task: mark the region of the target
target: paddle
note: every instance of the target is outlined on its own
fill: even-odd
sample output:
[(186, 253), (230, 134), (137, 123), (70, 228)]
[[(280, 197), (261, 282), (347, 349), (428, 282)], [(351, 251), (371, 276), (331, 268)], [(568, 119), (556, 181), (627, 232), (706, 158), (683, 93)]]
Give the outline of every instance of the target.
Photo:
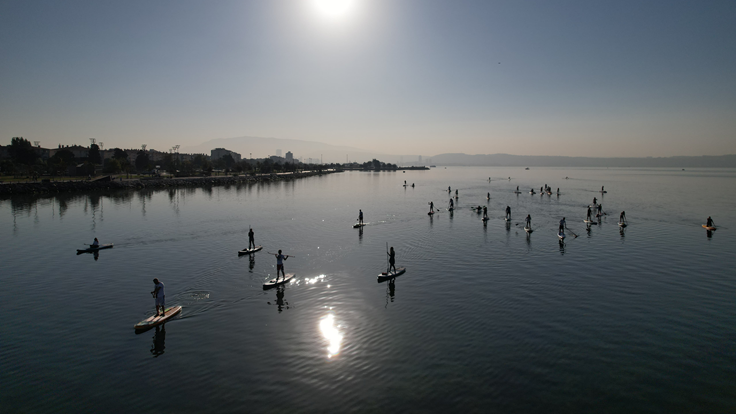
[(571, 235), (572, 233), (575, 238), (576, 238), (579, 236), (576, 234), (570, 229), (565, 226), (565, 229), (570, 231)]
[[(290, 255), (284, 255), (285, 258), (291, 257), (295, 257), (296, 256)], [(277, 255), (277, 254), (269, 252), (267, 252), (267, 254), (276, 255)]]

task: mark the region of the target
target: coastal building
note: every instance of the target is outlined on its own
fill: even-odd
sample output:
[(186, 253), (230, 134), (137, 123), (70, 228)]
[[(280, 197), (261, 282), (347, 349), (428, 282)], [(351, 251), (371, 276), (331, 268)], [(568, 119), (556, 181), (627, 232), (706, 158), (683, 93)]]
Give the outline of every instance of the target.
[(287, 163), (294, 163), (293, 153), (289, 151), (286, 152), (285, 158)]
[(218, 160), (227, 155), (230, 154), (235, 162), (240, 162), (242, 158), (240, 154), (223, 148), (218, 148), (211, 150), (211, 160), (214, 161)]

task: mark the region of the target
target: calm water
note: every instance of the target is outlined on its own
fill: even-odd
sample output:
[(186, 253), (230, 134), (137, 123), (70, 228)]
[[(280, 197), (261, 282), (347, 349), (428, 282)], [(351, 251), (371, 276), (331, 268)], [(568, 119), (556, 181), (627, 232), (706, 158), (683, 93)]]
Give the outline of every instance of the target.
[[(440, 168), (406, 173), (342, 173), (282, 183), (181, 190), (83, 194), (0, 199), (0, 312), (0, 412), (61, 412), (412, 412), (587, 413), (594, 412), (711, 413), (736, 411), (736, 275), (735, 170)], [(183, 314), (163, 327), (136, 335), (132, 325), (153, 313), (153, 276), (166, 283), (167, 305), (183, 305)], [(266, 253), (280, 249), (293, 256), (285, 262), (286, 271), (297, 273), (296, 281), (283, 289), (263, 291), (261, 284), (275, 274), (275, 258)], [(409, 268), (393, 285), (376, 282), (376, 275), (386, 269), (386, 244), (397, 249), (397, 265)], [(588, 231), (581, 219), (595, 196), (610, 215)], [(456, 211), (427, 216), (428, 202), (447, 207), (447, 186), (460, 190)], [(246, 246), (249, 225), (264, 248), (251, 260), (236, 253)], [(95, 237), (116, 246), (95, 256), (74, 254)], [(564, 215), (576, 237), (560, 244), (556, 236), (557, 221)], [(562, 192), (560, 198), (527, 194), (546, 184)], [(491, 219), (485, 228), (471, 206), (488, 206)], [(720, 228), (710, 238), (701, 226), (710, 214)], [(362, 232), (351, 227), (361, 208), (368, 224)], [(616, 223), (619, 211), (626, 210), (630, 225), (622, 233)], [(530, 213), (535, 232), (527, 237), (521, 220)], [(506, 227), (503, 209), (509, 204), (514, 220)], [(403, 179), (417, 186), (402, 188)], [(512, 194), (518, 184), (523, 194)]]

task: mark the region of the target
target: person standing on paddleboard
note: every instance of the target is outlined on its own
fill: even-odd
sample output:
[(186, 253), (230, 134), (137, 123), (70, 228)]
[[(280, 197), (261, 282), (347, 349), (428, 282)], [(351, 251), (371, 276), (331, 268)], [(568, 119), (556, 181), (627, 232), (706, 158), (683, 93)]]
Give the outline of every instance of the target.
[(454, 202), (452, 198), (450, 198), (449, 201), (449, 207), (451, 210), (454, 209)]
[(593, 205), (596, 205), (597, 203), (597, 199), (595, 196), (593, 200)]
[(486, 219), (488, 218), (487, 211), (487, 206), (483, 206), (483, 218)]
[(586, 219), (587, 221), (591, 221), (591, 210), (590, 205), (587, 209), (587, 214)]
[[(155, 288), (151, 293), (155, 300), (157, 316), (165, 316), (165, 297), (164, 284), (154, 277), (153, 281)], [(159, 306), (161, 311), (159, 315)]]
[(527, 228), (531, 228), (531, 217), (529, 213), (526, 218), (526, 226)]
[(620, 212), (619, 223), (626, 223), (626, 220), (625, 211)]
[(559, 223), (559, 231), (558, 229), (559, 234), (564, 234), (564, 231), (566, 227), (566, 220), (564, 216), (563, 218)]
[(390, 249), (387, 253), (389, 257), (389, 267), (387, 270), (387, 274), (391, 272), (389, 271), (393, 268), (394, 273), (396, 273), (395, 262), (395, 252), (393, 247), (390, 247)]
[(254, 240), (254, 232), (252, 228), (250, 228), (248, 233), (249, 243), (248, 248), (255, 248), (256, 246)]
[(714, 223), (711, 217), (709, 216), (707, 220), (706, 225), (708, 227), (714, 227)]
[(506, 219), (509, 220), (510, 220), (511, 216), (511, 210), (510, 206), (507, 206), (505, 212), (506, 210)]
[(434, 209), (433, 202), (429, 202), (430, 208), (430, 213), (434, 213)]
[(277, 276), (275, 280), (277, 282), (278, 282), (279, 274), (280, 271), (284, 279), (286, 279), (284, 270), (283, 261), (285, 261), (289, 256), (287, 255), (285, 256), (282, 254), (282, 250), (278, 250), (278, 254), (275, 255), (275, 256), (277, 260)]
[(363, 225), (363, 213), (361, 208), (359, 211), (359, 218), (358, 216), (359, 225)]
[(95, 238), (91, 246), (92, 247), (99, 247), (99, 242), (97, 238)]

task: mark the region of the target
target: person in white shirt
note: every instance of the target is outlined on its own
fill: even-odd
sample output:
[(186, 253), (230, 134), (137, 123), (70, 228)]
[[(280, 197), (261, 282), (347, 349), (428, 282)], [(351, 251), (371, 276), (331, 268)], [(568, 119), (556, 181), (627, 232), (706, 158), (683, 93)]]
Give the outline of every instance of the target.
[[(151, 293), (155, 299), (156, 308), (157, 316), (165, 316), (165, 297), (164, 284), (154, 277), (153, 282), (156, 288)], [(161, 310), (159, 314), (159, 312), (159, 306)]]

